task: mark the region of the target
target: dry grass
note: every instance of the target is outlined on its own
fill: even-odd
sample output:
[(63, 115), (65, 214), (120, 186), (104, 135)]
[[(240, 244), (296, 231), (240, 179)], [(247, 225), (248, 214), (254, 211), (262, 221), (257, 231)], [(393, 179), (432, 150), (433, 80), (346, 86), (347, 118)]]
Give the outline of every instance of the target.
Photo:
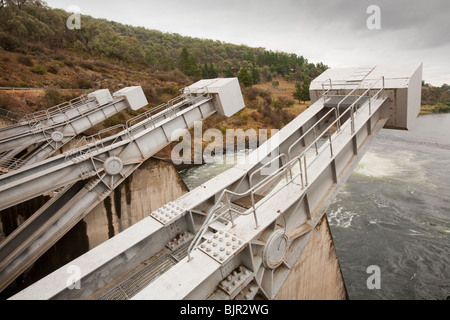
[[(273, 98), (280, 98), (293, 99), (293, 94), (296, 90), (295, 86), (295, 82), (286, 81), (283, 77), (273, 78), (273, 81), (279, 81), (279, 87), (273, 87), (272, 82), (268, 82), (255, 85), (253, 87), (263, 90), (268, 90), (271, 94)], [(305, 103), (299, 103), (296, 99), (295, 102), (296, 102), (292, 108), (285, 109), (297, 116), (300, 114), (310, 106), (312, 102), (308, 101)]]

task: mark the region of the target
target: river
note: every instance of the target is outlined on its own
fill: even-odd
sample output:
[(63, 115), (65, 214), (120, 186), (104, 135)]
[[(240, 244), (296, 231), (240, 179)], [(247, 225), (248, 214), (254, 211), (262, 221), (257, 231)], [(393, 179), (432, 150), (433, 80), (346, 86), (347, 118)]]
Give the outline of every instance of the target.
[[(433, 114), (419, 117), (410, 131), (382, 130), (377, 136), (368, 152), (327, 211), (330, 225), (349, 296), (352, 300), (442, 300), (450, 296), (450, 120), (450, 114)], [(190, 190), (233, 166), (214, 164), (181, 171), (182, 177)], [(372, 274), (367, 272), (370, 266), (377, 266), (380, 273), (380, 289), (369, 289), (367, 283)], [(241, 158), (246, 155), (241, 152), (233, 157)]]

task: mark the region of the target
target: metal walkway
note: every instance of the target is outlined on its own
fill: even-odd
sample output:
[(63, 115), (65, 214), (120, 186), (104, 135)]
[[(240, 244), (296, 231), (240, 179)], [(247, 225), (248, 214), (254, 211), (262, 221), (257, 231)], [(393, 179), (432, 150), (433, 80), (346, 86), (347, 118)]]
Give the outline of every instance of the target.
[[(298, 259), (304, 244), (304, 240), (322, 217), (323, 211), (318, 209), (330, 190), (337, 187), (343, 175), (348, 168), (347, 163), (356, 157), (365, 140), (357, 141), (363, 132), (368, 137), (367, 122), (371, 121), (370, 130), (379, 130), (385, 122), (379, 118), (379, 109), (387, 99), (382, 96), (384, 87), (374, 91), (373, 87), (384, 79), (379, 79), (338, 116), (338, 104), (323, 115), (299, 138), (294, 141), (287, 136), (280, 141), (280, 154), (259, 168), (252, 167), (238, 183), (224, 189), (207, 212), (204, 220), (188, 250), (188, 259), (167, 272), (134, 297), (140, 299), (218, 298), (233, 299), (248, 286), (257, 286), (259, 295), (266, 299), (273, 299), (286, 279), (294, 263)], [(157, 293), (156, 288), (172, 287), (178, 280), (175, 274), (181, 274), (198, 265), (205, 265), (204, 274), (190, 280), (190, 286), (195, 281), (197, 288), (193, 290), (187, 286), (175, 291), (169, 290)], [(236, 272), (243, 281), (221, 281), (216, 290), (208, 292), (203, 284), (216, 278), (221, 273), (226, 278)], [(247, 197), (251, 200), (249, 209), (234, 220), (231, 214), (236, 212), (230, 204), (234, 201)], [(298, 152), (292, 151), (311, 132), (316, 132), (315, 139)], [(260, 172), (273, 164), (277, 164), (272, 173), (264, 177)], [(220, 223), (220, 219), (230, 216), (230, 223)], [(226, 264), (232, 266), (228, 274), (222, 270)], [(347, 148), (353, 149), (351, 154), (347, 153)], [(323, 127), (322, 120), (329, 120)], [(320, 104), (324, 107), (325, 98)], [(359, 101), (365, 101), (360, 106)], [(212, 259), (215, 263), (208, 263)]]
[[(81, 146), (63, 154), (22, 168), (0, 177), (0, 210), (4, 209), (43, 194), (61, 188), (52, 199), (0, 244), (0, 291), (25, 270), (98, 204), (102, 201), (146, 160), (177, 138), (174, 134), (181, 129), (191, 129), (196, 121), (201, 121), (216, 113), (215, 103), (226, 107), (226, 103), (220, 101), (220, 95), (210, 93), (203, 87), (201, 92), (188, 92), (127, 122), (122, 131), (109, 137), (99, 140), (105, 132), (100, 133), (92, 137), (84, 138), (79, 142)], [(118, 130), (114, 126), (111, 130)]]
[(43, 111), (26, 115), (13, 126), (0, 129), (0, 165), (2, 173), (7, 173), (20, 167), (38, 162), (52, 156), (62, 147), (78, 135), (127, 108), (136, 110), (145, 105), (134, 106), (130, 105), (125, 97), (115, 93), (113, 98), (108, 90), (104, 89), (85, 95)]
[[(136, 300), (185, 299), (274, 299), (306, 246), (313, 230), (370, 145), (374, 136), (388, 123), (399, 128), (407, 127), (420, 108), (421, 66), (413, 65), (407, 68), (377, 67), (361, 71), (355, 68), (325, 72), (310, 85), (314, 104), (248, 156), (244, 164), (239, 164), (174, 201), (151, 213), (148, 217), (70, 263), (80, 267), (80, 290), (68, 290), (67, 285), (67, 265), (16, 295), (11, 299), (132, 299)], [(178, 259), (172, 259), (170, 250), (186, 233), (190, 236), (180, 244), (188, 250)]]

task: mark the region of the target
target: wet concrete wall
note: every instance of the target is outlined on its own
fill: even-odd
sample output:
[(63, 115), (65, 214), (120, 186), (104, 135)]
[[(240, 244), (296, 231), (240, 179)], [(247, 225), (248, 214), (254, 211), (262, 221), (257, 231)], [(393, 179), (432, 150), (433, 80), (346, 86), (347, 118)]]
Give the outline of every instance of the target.
[[(6, 289), (0, 293), (0, 300), (9, 297), (61, 267), (105, 241), (116, 235), (141, 220), (152, 212), (165, 204), (178, 198), (189, 190), (186, 186), (171, 163), (150, 158), (102, 202), (40, 258), (35, 263), (35, 264)], [(13, 231), (44, 204), (48, 197), (39, 197), (1, 212), (0, 241)]]
[(326, 216), (324, 216), (314, 230), (309, 241), (296, 264), (289, 275), (284, 285), (280, 290), (276, 298), (278, 300), (347, 300), (348, 298), (343, 276), (340, 267), (333, 240)]
[(87, 235), (90, 249), (93, 248), (116, 235), (147, 216), (152, 212), (169, 202), (175, 200), (188, 191), (188, 190), (171, 163), (166, 162), (154, 159), (149, 159), (131, 176), (118, 188), (117, 188), (83, 220), (87, 226)]

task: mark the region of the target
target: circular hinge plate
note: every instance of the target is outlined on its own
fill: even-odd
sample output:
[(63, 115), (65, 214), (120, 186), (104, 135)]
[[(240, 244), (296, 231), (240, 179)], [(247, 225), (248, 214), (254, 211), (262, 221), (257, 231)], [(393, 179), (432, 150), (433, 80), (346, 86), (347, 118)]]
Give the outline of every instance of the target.
[(61, 142), (64, 138), (64, 134), (59, 131), (54, 131), (51, 135), (52, 140), (55, 142)]
[(270, 236), (264, 248), (263, 255), (263, 263), (266, 268), (271, 269), (275, 269), (281, 265), (289, 249), (290, 243), (289, 239), (284, 230), (277, 230)]
[(116, 175), (120, 173), (123, 169), (123, 163), (121, 159), (117, 157), (109, 157), (104, 163), (104, 169), (107, 174), (112, 175)]

